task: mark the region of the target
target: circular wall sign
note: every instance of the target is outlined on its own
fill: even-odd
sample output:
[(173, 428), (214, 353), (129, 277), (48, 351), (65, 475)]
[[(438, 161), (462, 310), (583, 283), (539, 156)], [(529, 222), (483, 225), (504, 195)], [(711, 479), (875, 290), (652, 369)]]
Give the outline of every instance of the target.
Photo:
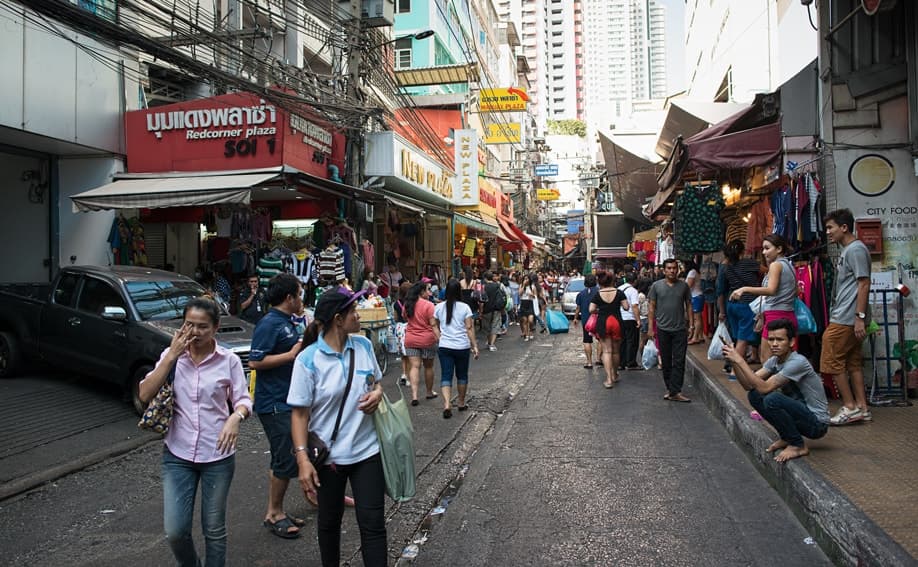
[(877, 154), (867, 154), (856, 159), (849, 168), (848, 177), (849, 183), (856, 192), (864, 196), (873, 197), (879, 196), (887, 192), (893, 185), (895, 181), (895, 169), (892, 163), (886, 158)]

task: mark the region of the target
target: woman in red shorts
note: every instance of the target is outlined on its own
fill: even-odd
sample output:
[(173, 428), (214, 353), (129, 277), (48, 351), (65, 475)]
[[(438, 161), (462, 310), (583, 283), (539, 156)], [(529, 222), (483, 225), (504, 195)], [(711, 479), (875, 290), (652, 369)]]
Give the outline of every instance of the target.
[(607, 376), (603, 386), (610, 390), (618, 380), (619, 350), (622, 337), (622, 310), (632, 309), (624, 293), (615, 287), (613, 274), (604, 271), (597, 274), (597, 281), (600, 289), (593, 297), (590, 307), (590, 313), (597, 313), (597, 319), (595, 333), (602, 345), (602, 352), (603, 366)]

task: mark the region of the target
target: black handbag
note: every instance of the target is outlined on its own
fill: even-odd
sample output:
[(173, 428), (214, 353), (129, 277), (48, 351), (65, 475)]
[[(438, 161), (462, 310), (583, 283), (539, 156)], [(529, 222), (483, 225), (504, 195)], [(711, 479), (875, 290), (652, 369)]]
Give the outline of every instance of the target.
[[(309, 431), (307, 439), (307, 456), (315, 468), (317, 468), (324, 464), (330, 454), (330, 447), (314, 431)], [(353, 348), (350, 352), (348, 377), (345, 389), (339, 409), (331, 439), (331, 444), (335, 443), (343, 413), (344, 406), (346, 402), (352, 382), (354, 373), (355, 355)]]

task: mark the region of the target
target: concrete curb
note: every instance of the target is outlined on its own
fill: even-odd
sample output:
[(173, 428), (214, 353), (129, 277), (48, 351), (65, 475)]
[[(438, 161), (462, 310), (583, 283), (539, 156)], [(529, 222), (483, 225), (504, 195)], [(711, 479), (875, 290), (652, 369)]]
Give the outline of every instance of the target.
[(127, 453), (154, 442), (162, 442), (162, 438), (158, 436), (146, 435), (139, 436), (107, 447), (77, 458), (68, 462), (52, 467), (0, 484), (0, 501), (6, 500), (42, 485), (104, 461)]
[(712, 414), (722, 422), (729, 435), (741, 448), (753, 464), (782, 497), (825, 552), (836, 564), (883, 567), (915, 565), (916, 560), (841, 492), (803, 459), (784, 464), (777, 463), (764, 451), (773, 440), (772, 433), (765, 424), (750, 419), (747, 408), (715, 379), (709, 376), (694, 354), (690, 352), (687, 358), (686, 380), (704, 400)]

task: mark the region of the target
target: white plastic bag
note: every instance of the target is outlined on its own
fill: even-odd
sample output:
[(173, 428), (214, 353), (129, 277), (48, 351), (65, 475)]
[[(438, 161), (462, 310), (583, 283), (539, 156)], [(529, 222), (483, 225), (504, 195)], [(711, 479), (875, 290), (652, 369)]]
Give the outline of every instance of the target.
[(733, 342), (726, 325), (725, 322), (720, 322), (712, 338), (707, 357), (710, 360), (723, 360), (724, 358), (723, 352), (724, 340), (728, 340), (731, 347)]
[(658, 362), (658, 351), (653, 340), (648, 340), (644, 346), (642, 357), (642, 367), (646, 370), (656, 367)]

